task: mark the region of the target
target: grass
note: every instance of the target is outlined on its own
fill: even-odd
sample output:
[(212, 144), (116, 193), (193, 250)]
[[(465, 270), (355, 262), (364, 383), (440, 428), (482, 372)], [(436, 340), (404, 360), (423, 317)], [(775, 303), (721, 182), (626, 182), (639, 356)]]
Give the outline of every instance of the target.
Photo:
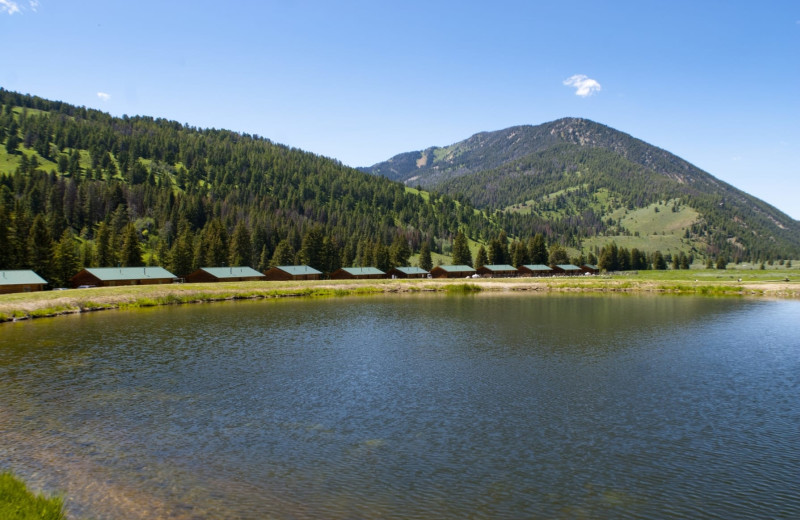
[(46, 497), (42, 495), (37, 495), (28, 490), (26, 484), (8, 472), (0, 473), (0, 520), (60, 520), (65, 518), (63, 498), (59, 497)]

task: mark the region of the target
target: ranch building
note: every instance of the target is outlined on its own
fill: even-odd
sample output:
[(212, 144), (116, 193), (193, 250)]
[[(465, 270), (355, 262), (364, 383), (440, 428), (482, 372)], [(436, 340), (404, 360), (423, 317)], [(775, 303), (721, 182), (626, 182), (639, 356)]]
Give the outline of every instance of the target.
[(463, 278), (470, 277), (477, 272), (472, 267), (465, 265), (443, 265), (434, 267), (431, 271), (432, 278)]
[(583, 272), (583, 273), (590, 274), (594, 275), (599, 274), (600, 271), (598, 266), (597, 265), (589, 264), (585, 264), (580, 267)]
[(529, 264), (525, 265), (521, 265), (518, 270), (519, 270), (520, 276), (535, 277), (551, 276), (554, 272), (551, 267), (543, 264)]
[(517, 277), (519, 274), (519, 270), (510, 265), (504, 264), (498, 265), (486, 265), (479, 267), (476, 271), (481, 277), (488, 278), (500, 278)]
[(391, 278), (428, 278), (429, 272), (419, 267), (412, 267), (395, 267), (388, 271), (387, 275)]
[(552, 266), (555, 275), (566, 276), (574, 276), (584, 274), (580, 267), (570, 264), (560, 264)]
[(0, 294), (6, 294), (24, 292), (29, 292), (42, 291), (47, 282), (32, 270), (2, 270), (0, 273)]
[(205, 283), (227, 281), (225, 282), (244, 281), (254, 281), (265, 280), (265, 275), (248, 266), (241, 267), (201, 267), (185, 277), (187, 283)]
[(318, 280), (320, 279), (323, 274), (319, 271), (306, 265), (299, 265), (297, 266), (276, 266), (271, 268), (264, 273), (267, 280), (274, 281)]
[(156, 284), (169, 284), (174, 282), (177, 276), (160, 267), (117, 267), (113, 268), (85, 268), (71, 278), (69, 282), (71, 287), (108, 286), (147, 285)]
[(381, 279), (386, 278), (386, 273), (374, 267), (350, 267), (346, 268), (341, 268), (330, 274), (331, 279)]

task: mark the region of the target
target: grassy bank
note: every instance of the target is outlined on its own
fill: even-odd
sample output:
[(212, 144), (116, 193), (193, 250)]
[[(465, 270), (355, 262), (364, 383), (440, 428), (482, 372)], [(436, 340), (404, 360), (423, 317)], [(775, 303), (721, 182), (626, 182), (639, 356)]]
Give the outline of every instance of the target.
[(207, 284), (183, 284), (97, 288), (0, 295), (0, 322), (110, 309), (122, 309), (240, 299), (256, 299), (298, 297), (331, 297), (365, 294), (426, 292), (457, 293), (471, 293), (487, 291), (639, 292), (709, 295), (732, 295), (800, 298), (800, 269), (765, 270), (729, 270), (723, 271), (699, 269), (680, 271), (654, 271), (585, 277), (431, 280), (308, 281), (304, 282), (238, 282)]
[(62, 497), (46, 497), (32, 493), (23, 482), (9, 473), (0, 473), (0, 520), (12, 519), (17, 520), (60, 520), (65, 518)]

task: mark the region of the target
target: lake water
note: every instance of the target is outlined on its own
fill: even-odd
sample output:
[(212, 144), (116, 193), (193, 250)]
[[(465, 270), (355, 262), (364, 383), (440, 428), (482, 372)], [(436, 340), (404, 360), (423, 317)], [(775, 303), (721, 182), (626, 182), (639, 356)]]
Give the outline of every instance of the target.
[(387, 296), (181, 306), (130, 312), (108, 312), (0, 325), (0, 469), (11, 469), (37, 487), (66, 492), (71, 515), (95, 518), (457, 519), (534, 518), (800, 518), (800, 302), (653, 296)]

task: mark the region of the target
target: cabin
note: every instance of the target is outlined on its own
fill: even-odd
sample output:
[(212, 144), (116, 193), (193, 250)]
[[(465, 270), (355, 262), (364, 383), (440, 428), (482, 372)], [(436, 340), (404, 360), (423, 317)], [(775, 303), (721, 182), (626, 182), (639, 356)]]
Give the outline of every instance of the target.
[(174, 282), (177, 276), (160, 267), (117, 267), (113, 268), (85, 268), (71, 278), (69, 282), (72, 288), (95, 286), (99, 287), (162, 284), (169, 284)]
[(201, 267), (185, 277), (187, 283), (206, 283), (217, 282), (256, 281), (265, 280), (265, 276), (251, 267), (243, 266), (237, 267)]
[(275, 281), (319, 280), (323, 273), (306, 265), (300, 265), (296, 266), (277, 266), (269, 268), (264, 274), (266, 280)]
[(432, 278), (463, 278), (470, 277), (477, 272), (472, 267), (465, 265), (443, 265), (434, 267), (431, 271)]
[(386, 273), (374, 267), (349, 267), (347, 268), (341, 268), (331, 273), (330, 278), (335, 280), (340, 279), (347, 279), (351, 280), (356, 279), (381, 279), (386, 278)]
[(42, 291), (47, 282), (32, 270), (2, 270), (0, 273), (0, 294), (6, 294), (24, 292), (29, 292)]
[(574, 276), (584, 274), (580, 267), (570, 264), (560, 264), (552, 266), (553, 274), (563, 276)]
[(419, 267), (408, 267), (395, 267), (388, 271), (387, 275), (391, 278), (398, 278), (407, 279), (414, 278), (428, 278), (429, 272)]
[(550, 266), (542, 264), (528, 264), (526, 265), (521, 265), (518, 269), (520, 276), (533, 277), (538, 277), (549, 276), (553, 275), (553, 270)]
[(519, 270), (510, 265), (504, 264), (498, 265), (484, 265), (476, 270), (477, 274), (485, 278), (500, 278), (517, 277), (519, 274)]
[(600, 270), (598, 266), (593, 264), (585, 264), (581, 266), (580, 267), (584, 274), (589, 274), (594, 275), (599, 274)]

